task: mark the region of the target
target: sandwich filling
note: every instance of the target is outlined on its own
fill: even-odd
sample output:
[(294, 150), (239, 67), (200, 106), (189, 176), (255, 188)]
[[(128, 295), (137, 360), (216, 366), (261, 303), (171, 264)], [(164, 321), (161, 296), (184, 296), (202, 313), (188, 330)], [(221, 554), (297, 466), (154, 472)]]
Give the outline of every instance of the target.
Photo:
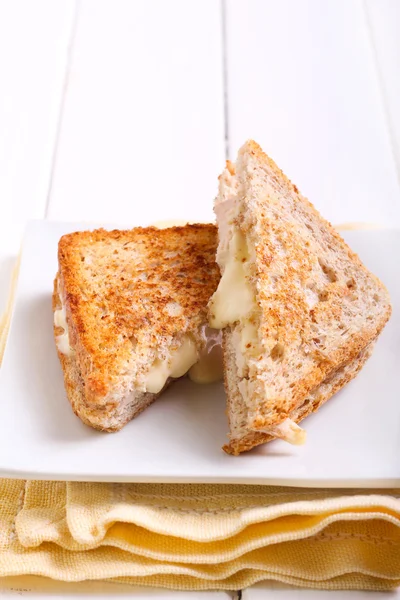
[(163, 388), (170, 377), (177, 378), (186, 374), (189, 370), (197, 361), (198, 355), (196, 346), (189, 336), (185, 336), (180, 346), (172, 352), (169, 357), (163, 360), (156, 358), (146, 375), (145, 380), (145, 388), (147, 392), (154, 393), (159, 393)]
[[(234, 198), (217, 205), (216, 209), (222, 211), (222, 226), (219, 227), (220, 241), (217, 258), (222, 272), (220, 283), (209, 304), (210, 326), (217, 329), (231, 328), (236, 351), (236, 363), (237, 373), (240, 380), (239, 390), (246, 406), (250, 408), (251, 386), (249, 376), (252, 364), (264, 351), (259, 339), (259, 312), (254, 285), (252, 281), (252, 268), (254, 264), (250, 245), (245, 236), (236, 223), (236, 209)], [(302, 444), (305, 440), (305, 431), (298, 426), (295, 422), (288, 418), (282, 422), (269, 428), (263, 432), (293, 444)]]
[[(169, 378), (178, 378), (188, 374), (189, 378), (196, 383), (205, 384), (214, 382), (223, 378), (223, 372), (221, 342), (221, 332), (204, 326), (202, 333), (204, 344), (201, 351), (189, 335), (185, 335), (180, 345), (169, 354), (164, 360), (156, 358), (145, 376), (145, 392), (157, 394), (163, 389)], [(54, 311), (54, 325), (63, 329), (63, 333), (56, 337), (56, 344), (59, 352), (70, 358), (74, 352), (70, 344), (69, 333), (65, 306), (59, 293), (61, 308)]]
[(60, 300), (61, 308), (54, 311), (54, 326), (63, 329), (63, 333), (56, 336), (56, 344), (59, 352), (64, 355), (68, 357), (72, 356), (74, 352), (70, 344), (68, 325), (67, 323), (65, 306), (62, 300), (59, 288), (59, 283), (58, 285), (58, 295)]
[(223, 373), (221, 343), (221, 335), (219, 331), (214, 331), (208, 327), (203, 327), (204, 347), (200, 350), (198, 346), (188, 334), (184, 336), (179, 346), (170, 353), (168, 357), (164, 359), (156, 358), (145, 376), (145, 388), (147, 392), (154, 393), (158, 393), (163, 389), (169, 378), (179, 378), (187, 374), (193, 382), (203, 384), (211, 383), (222, 379)]
[(256, 307), (254, 294), (251, 286), (246, 278), (246, 272), (249, 259), (249, 255), (246, 238), (237, 228), (231, 237), (222, 276), (217, 289), (211, 301), (210, 309), (211, 313), (210, 326), (217, 329), (221, 329), (235, 322), (248, 322), (248, 317), (255, 312)]

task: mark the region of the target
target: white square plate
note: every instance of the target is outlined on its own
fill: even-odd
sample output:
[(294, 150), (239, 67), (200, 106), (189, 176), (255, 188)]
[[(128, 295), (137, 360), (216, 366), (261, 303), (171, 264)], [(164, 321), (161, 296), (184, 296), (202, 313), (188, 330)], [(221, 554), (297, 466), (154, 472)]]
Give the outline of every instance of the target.
[(53, 279), (57, 269), (57, 244), (61, 234), (83, 228), (75, 224), (32, 222), (26, 234), (12, 326), (0, 376), (0, 404), (2, 429), (0, 436), (0, 476), (45, 479), (117, 481), (259, 483), (304, 486), (391, 487), (400, 486), (400, 394), (399, 390), (400, 354), (400, 231), (368, 231), (346, 232), (344, 237), (363, 260), (387, 285), (392, 297), (393, 315), (376, 345), (373, 355), (357, 378), (303, 423), (307, 433), (307, 443), (299, 448), (278, 440), (238, 457), (228, 456), (220, 450), (226, 439), (225, 397), (222, 384), (201, 386), (184, 379), (176, 383), (150, 407), (118, 433), (110, 434), (98, 432), (82, 424), (72, 412), (64, 390), (63, 379), (53, 340), (51, 299)]

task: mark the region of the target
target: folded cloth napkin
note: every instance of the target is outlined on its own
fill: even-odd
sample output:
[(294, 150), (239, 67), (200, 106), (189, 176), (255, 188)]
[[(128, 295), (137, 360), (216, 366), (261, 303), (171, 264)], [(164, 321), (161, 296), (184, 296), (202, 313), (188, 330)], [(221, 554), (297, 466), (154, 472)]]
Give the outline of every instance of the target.
[[(308, 588), (386, 590), (400, 585), (400, 490), (314, 490), (264, 486), (88, 483), (35, 481), (0, 479), (0, 576), (35, 574), (66, 581), (104, 580), (177, 589), (196, 590), (216, 589), (229, 590), (241, 589), (261, 580), (269, 579)], [(0, 364), (5, 345), (16, 277), (15, 275), (7, 311), (0, 323)]]

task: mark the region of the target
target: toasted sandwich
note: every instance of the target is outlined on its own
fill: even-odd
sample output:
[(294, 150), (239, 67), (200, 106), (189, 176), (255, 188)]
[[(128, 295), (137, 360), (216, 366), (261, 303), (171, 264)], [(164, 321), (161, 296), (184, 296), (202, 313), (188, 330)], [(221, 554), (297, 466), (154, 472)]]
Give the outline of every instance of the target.
[(53, 302), (55, 339), (63, 371), (66, 391), (74, 412), (87, 424), (97, 429), (108, 431), (117, 431), (150, 404), (172, 380), (190, 372), (195, 382), (217, 378), (218, 363), (215, 359), (220, 333), (211, 334), (207, 325), (207, 303), (217, 286), (220, 276), (215, 260), (217, 233), (214, 225), (188, 225), (168, 229), (138, 228), (127, 231), (110, 231), (100, 230), (71, 233), (60, 238), (58, 254), (59, 269), (54, 284)]
[(255, 142), (249, 141), (241, 148), (235, 165), (228, 162), (219, 182), (219, 192), (215, 205), (219, 234), (217, 257), (222, 277), (209, 305), (210, 327), (223, 329), (224, 367), (231, 441), (223, 448), (227, 453), (238, 454), (277, 437), (295, 444), (305, 442), (305, 433), (297, 423), (319, 407), (358, 373), (371, 353), (375, 341), (391, 314), (390, 298), (386, 289), (379, 279), (369, 272), (336, 231), (317, 211)]

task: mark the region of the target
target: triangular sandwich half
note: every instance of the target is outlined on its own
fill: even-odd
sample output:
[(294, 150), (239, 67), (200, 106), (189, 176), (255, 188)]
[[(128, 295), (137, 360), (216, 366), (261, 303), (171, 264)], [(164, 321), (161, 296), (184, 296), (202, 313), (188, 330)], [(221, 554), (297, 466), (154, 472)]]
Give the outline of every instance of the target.
[(220, 178), (220, 187), (215, 206), (219, 231), (217, 259), (222, 275), (218, 288), (210, 303), (210, 327), (224, 328), (224, 360), (231, 442), (224, 448), (228, 453), (237, 454), (276, 437), (295, 443), (303, 443), (306, 434), (296, 423), (312, 412), (355, 376), (371, 353), (373, 344), (391, 314), (389, 294), (383, 284), (367, 270), (335, 230), (315, 209), (255, 142), (249, 141), (241, 148), (235, 165), (229, 163)]
[(73, 233), (63, 236), (59, 243), (59, 270), (54, 284), (53, 306), (56, 344), (63, 371), (66, 390), (74, 412), (87, 424), (98, 429), (110, 431), (119, 430), (152, 402), (172, 378), (180, 377), (192, 369), (194, 380), (215, 374), (202, 370), (202, 361), (210, 361), (209, 352), (216, 343), (215, 336), (208, 339), (207, 304), (217, 286), (220, 275), (215, 260), (217, 233), (214, 225), (189, 225), (167, 229), (138, 228), (127, 231), (110, 231), (100, 230)]

